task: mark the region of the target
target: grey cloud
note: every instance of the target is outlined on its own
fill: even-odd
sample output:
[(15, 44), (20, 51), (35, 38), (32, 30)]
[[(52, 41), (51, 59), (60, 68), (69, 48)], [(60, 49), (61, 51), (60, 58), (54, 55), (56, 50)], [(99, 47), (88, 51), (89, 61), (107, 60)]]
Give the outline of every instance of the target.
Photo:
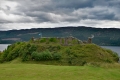
[(53, 0), (53, 3), (56, 4), (56, 7), (67, 8), (72, 8), (77, 9), (87, 7), (93, 7), (93, 1), (91, 0)]
[(9, 10), (12, 9), (8, 6), (6, 6), (8, 11)]
[(93, 2), (93, 6), (101, 6), (105, 7), (103, 6), (114, 7), (120, 7), (119, 3), (120, 5), (120, 0), (94, 0)]
[[(24, 23), (35, 22), (39, 23), (46, 22), (56, 23), (61, 22), (77, 22), (84, 19), (84, 20), (87, 19), (104, 20), (120, 20), (120, 14), (119, 16), (120, 9), (119, 11), (120, 5), (120, 0), (12, 0), (17, 2), (21, 5), (18, 5), (17, 7), (17, 11), (11, 12), (11, 14), (22, 16), (24, 16), (24, 18), (16, 22)], [(6, 6), (8, 10), (10, 10), (9, 6)], [(8, 22), (6, 21), (1, 21), (1, 23)]]
[(91, 13), (95, 16), (91, 18), (94, 18), (92, 19), (105, 20), (117, 20), (119, 19), (115, 18), (115, 14), (113, 13), (108, 13), (108, 11), (104, 11), (102, 12), (103, 11), (99, 12)]

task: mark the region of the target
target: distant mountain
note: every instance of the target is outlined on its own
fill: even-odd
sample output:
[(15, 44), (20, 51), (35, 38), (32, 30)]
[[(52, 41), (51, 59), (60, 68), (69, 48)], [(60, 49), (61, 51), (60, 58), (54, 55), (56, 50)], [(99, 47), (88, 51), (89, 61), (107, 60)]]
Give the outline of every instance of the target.
[(76, 27), (72, 26), (71, 27), (67, 27), (51, 28), (38, 28), (28, 29), (16, 30), (4, 31), (0, 31), (0, 43), (2, 44), (9, 43), (13, 43), (19, 41), (27, 41), (31, 39), (32, 37), (36, 38), (40, 38), (42, 34), (42, 37), (62, 37), (73, 36), (83, 41), (87, 41), (88, 37), (91, 37), (91, 35), (94, 35), (94, 38), (92, 40), (93, 43), (100, 45), (107, 45), (116, 46), (120, 46), (120, 29), (112, 28), (96, 28), (88, 27), (80, 26)]

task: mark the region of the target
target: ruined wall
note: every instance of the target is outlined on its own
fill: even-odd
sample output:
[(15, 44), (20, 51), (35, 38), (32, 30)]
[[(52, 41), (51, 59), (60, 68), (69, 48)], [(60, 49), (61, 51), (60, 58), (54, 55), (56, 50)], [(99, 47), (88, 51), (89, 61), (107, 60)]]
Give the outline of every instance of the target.
[(49, 42), (51, 38), (52, 39), (53, 38), (57, 40), (57, 43), (61, 43), (59, 44), (66, 46), (76, 44), (81, 44), (83, 42), (78, 39), (74, 37), (70, 36), (71, 37), (44, 37), (37, 39), (32, 38), (32, 41), (37, 41), (35, 40), (39, 41), (43, 39), (45, 39), (45, 42)]
[(88, 43), (92, 43), (92, 38), (89, 37), (88, 39)]

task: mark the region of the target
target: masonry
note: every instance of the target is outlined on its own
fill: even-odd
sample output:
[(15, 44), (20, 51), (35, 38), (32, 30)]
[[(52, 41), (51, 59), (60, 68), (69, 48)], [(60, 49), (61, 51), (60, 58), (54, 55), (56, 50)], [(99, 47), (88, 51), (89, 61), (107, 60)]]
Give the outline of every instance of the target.
[[(37, 39), (33, 37), (33, 38), (30, 39), (34, 42), (38, 42), (41, 41), (43, 43), (48, 43), (48, 45), (50, 41), (51, 42), (55, 43), (56, 42), (62, 45), (67, 46), (73, 45), (76, 44), (85, 44), (92, 43), (92, 38), (88, 38), (88, 39), (89, 40), (84, 42), (72, 36), (67, 36), (69, 37), (44, 37)], [(43, 40), (45, 41), (42, 41)]]

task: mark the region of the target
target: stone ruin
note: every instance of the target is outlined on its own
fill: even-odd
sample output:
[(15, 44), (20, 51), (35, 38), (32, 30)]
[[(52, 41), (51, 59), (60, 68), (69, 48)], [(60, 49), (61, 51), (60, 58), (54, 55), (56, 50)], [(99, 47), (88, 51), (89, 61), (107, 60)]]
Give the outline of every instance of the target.
[(35, 37), (31, 38), (32, 41), (42, 40), (40, 39), (45, 38), (47, 43), (47, 40), (48, 42), (50, 38), (56, 38), (57, 41), (62, 45), (66, 46), (76, 44), (85, 44), (92, 43), (92, 38), (90, 37), (88, 37), (88, 41), (82, 41), (72, 36), (68, 36), (70, 37), (44, 37), (37, 39), (33, 38)]
[[(78, 39), (74, 37), (70, 36), (71, 37), (67, 37), (63, 38), (65, 37), (61, 38), (57, 38), (57, 39), (60, 43), (62, 45), (66, 45), (64, 46), (75, 44), (81, 44), (83, 42)], [(75, 43), (72, 42), (75, 41)]]
[(92, 38), (90, 37), (88, 37), (88, 42), (86, 43), (92, 43)]

